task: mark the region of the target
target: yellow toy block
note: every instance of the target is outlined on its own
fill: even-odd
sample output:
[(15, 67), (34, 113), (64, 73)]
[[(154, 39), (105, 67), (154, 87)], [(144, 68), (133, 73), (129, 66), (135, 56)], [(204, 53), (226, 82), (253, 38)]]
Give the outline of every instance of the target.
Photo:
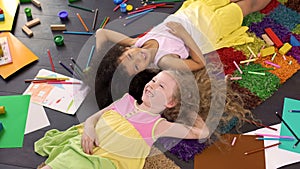
[(289, 43), (285, 43), (279, 50), (279, 53), (283, 55), (285, 55), (292, 47)]
[(5, 112), (5, 107), (4, 106), (0, 106), (0, 114), (5, 114), (6, 110)]
[(275, 47), (273, 46), (268, 47), (263, 49), (261, 49), (261, 56), (264, 57), (271, 55), (275, 53)]

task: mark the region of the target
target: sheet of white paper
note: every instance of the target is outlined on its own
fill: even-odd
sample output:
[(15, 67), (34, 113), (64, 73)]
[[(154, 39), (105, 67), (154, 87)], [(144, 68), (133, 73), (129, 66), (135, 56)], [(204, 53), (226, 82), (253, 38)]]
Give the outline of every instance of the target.
[(29, 133), (45, 127), (50, 125), (50, 123), (48, 119), (47, 115), (42, 105), (41, 105), (34, 103), (30, 102), (27, 119), (26, 123), (25, 134), (27, 134)]
[[(273, 169), (277, 168), (300, 161), (300, 154), (278, 148), (278, 146), (267, 149), (265, 149), (265, 155), (266, 169)], [(246, 133), (244, 134), (246, 135), (265, 134), (269, 134), (280, 135), (280, 132), (281, 124), (277, 124), (272, 126), (270, 126), (277, 129), (277, 131), (271, 130), (267, 128), (263, 128)], [(277, 143), (279, 141), (269, 140), (264, 140), (264, 146), (266, 146)]]

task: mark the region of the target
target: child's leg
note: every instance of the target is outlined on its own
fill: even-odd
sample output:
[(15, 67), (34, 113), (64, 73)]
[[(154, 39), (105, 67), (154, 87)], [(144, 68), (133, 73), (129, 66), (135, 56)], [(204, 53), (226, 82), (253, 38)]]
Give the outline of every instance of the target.
[(234, 2), (239, 5), (243, 12), (243, 15), (244, 17), (249, 14), (260, 10), (266, 7), (271, 1), (272, 0), (231, 0), (231, 2)]

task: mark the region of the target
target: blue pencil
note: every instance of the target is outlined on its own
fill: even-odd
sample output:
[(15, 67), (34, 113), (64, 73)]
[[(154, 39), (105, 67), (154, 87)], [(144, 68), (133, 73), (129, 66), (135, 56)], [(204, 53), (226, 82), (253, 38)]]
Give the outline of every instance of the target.
[(72, 75), (74, 75), (73, 71), (72, 71), (60, 61), (59, 60), (59, 64), (64, 68)]
[(300, 113), (300, 110), (289, 110), (289, 112), (293, 112)]
[(126, 19), (130, 19), (136, 17), (140, 15), (143, 15), (152, 11), (154, 10), (152, 9), (148, 9), (150, 10), (145, 10), (145, 11), (134, 14), (127, 17), (124, 18)]
[(61, 33), (65, 34), (69, 34), (80, 35), (92, 35), (95, 33), (91, 32), (85, 32), (71, 31), (64, 31)]
[(94, 53), (95, 45), (93, 45), (90, 52), (86, 66), (86, 68), (88, 68), (93, 54)]
[(258, 140), (273, 140), (286, 141), (292, 141), (295, 139), (293, 138), (269, 138), (263, 137), (259, 137), (255, 139)]

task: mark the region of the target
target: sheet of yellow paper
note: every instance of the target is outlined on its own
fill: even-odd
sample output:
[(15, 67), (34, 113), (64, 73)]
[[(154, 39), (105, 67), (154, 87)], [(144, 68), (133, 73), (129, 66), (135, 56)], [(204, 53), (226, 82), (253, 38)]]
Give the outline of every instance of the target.
[(0, 8), (3, 10), (5, 19), (4, 21), (0, 21), (0, 31), (11, 31), (13, 24), (14, 19), (16, 14), (17, 8), (19, 4), (19, 0), (0, 0)]
[(13, 35), (9, 32), (2, 32), (1, 34), (0, 32), (0, 37), (7, 37), (8, 42), (12, 58), (12, 63), (0, 66), (0, 75), (1, 75), (3, 79), (5, 79), (25, 66), (37, 60), (38, 60), (38, 56), (37, 56), (20, 41)]

